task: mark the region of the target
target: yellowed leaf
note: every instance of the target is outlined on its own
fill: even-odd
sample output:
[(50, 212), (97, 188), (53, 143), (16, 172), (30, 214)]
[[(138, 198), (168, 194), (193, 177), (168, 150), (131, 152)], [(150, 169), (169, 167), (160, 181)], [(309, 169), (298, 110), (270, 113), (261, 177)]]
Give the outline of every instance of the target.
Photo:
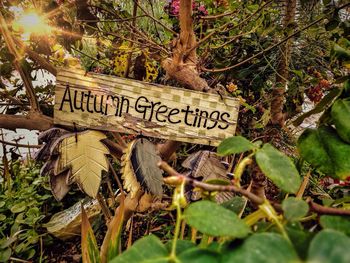
[(68, 178), (68, 184), (77, 183), (80, 188), (88, 195), (94, 198), (96, 197), (101, 181), (101, 174), (103, 170), (108, 171), (108, 163), (106, 156), (109, 152), (107, 147), (103, 143), (99, 142), (107, 137), (103, 133), (96, 131), (88, 131), (81, 133), (70, 135), (62, 140), (58, 147), (59, 159), (55, 167), (55, 174), (58, 174), (67, 169), (71, 169), (71, 174)]
[(130, 143), (125, 151), (125, 153), (122, 158), (122, 164), (123, 168), (122, 173), (123, 184), (125, 189), (129, 192), (130, 192), (132, 198), (134, 198), (137, 193), (141, 188), (141, 186), (137, 180), (132, 167), (131, 158), (132, 150), (136, 141), (137, 140), (135, 140)]

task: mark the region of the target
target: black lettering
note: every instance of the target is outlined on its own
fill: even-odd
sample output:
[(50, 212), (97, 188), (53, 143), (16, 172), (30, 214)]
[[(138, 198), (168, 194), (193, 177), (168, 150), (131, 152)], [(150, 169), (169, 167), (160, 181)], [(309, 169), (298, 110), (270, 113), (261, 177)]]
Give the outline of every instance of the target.
[(103, 115), (103, 103), (104, 95), (101, 95), (100, 98), (99, 109), (97, 109), (97, 97), (99, 96), (95, 95), (94, 100), (94, 111), (97, 113), (102, 113)]
[[(166, 120), (164, 119), (162, 120), (158, 118), (158, 114), (163, 114), (167, 112), (168, 108), (167, 106), (163, 105), (159, 107), (156, 112), (155, 117), (157, 121), (162, 122), (166, 122)], [(164, 110), (160, 110), (163, 108), (164, 108)]]
[(151, 101), (151, 108), (150, 115), (148, 120), (151, 121), (152, 121), (152, 120), (154, 109), (156, 105), (160, 105), (162, 103), (158, 102), (155, 103)]
[(91, 111), (89, 107), (90, 105), (89, 106), (90, 103), (90, 98), (92, 98), (95, 96), (91, 95), (91, 91), (89, 91), (87, 92), (89, 93), (84, 95), (87, 97), (87, 104), (86, 102), (87, 107), (88, 108), (86, 108), (88, 112), (93, 113), (92, 109)]
[[(143, 113), (143, 119), (147, 119), (146, 118), (147, 109), (151, 107), (152, 106), (149, 106), (139, 105), (140, 100), (142, 99), (145, 101), (143, 102), (149, 103), (148, 99), (146, 97), (142, 96), (140, 96), (135, 103), (135, 110), (139, 113)], [(142, 104), (142, 101), (141, 102)]]
[[(219, 111), (214, 111), (210, 114), (209, 119), (214, 122), (213, 126), (209, 127), (208, 125), (207, 129), (209, 130), (215, 128), (217, 124), (219, 119), (220, 113)], [(215, 117), (212, 115), (216, 114), (217, 116)]]
[(187, 106), (186, 110), (182, 109), (184, 110), (181, 110), (181, 112), (185, 112), (185, 116), (184, 121), (186, 125), (191, 126), (192, 126), (188, 121), (188, 116), (191, 112), (192, 115), (193, 111), (190, 110), (190, 106)]
[(220, 125), (222, 124), (218, 125), (219, 128), (225, 130), (223, 129), (227, 129), (229, 125), (228, 120), (224, 119), (224, 115), (226, 115), (228, 119), (230, 116), (230, 114), (226, 112), (225, 112), (221, 114), (220, 117), (221, 121), (225, 122), (226, 124), (227, 125), (223, 127), (223, 126)]
[(180, 111), (180, 110), (176, 108), (172, 108), (174, 109), (171, 109), (168, 115), (168, 121), (173, 124), (181, 123), (181, 120), (176, 121), (172, 121), (171, 118), (171, 116), (176, 115), (181, 112)]
[(197, 122), (199, 110), (200, 109), (196, 108), (195, 113), (194, 121), (192, 125), (194, 127), (195, 127)]
[[(209, 113), (206, 111), (200, 111), (200, 117), (198, 121), (197, 127), (199, 128), (200, 127), (202, 118), (204, 119), (204, 121), (203, 128), (206, 128), (207, 122), (208, 116), (209, 118)], [(205, 113), (205, 117), (204, 115)]]
[[(67, 102), (65, 101), (69, 102), (70, 107), (70, 111), (73, 112), (74, 112), (73, 107), (73, 106), (70, 90), (70, 88), (67, 84), (64, 94), (63, 99), (60, 106), (59, 110), (62, 110), (64, 102)], [(68, 97), (66, 100), (66, 95), (68, 95)]]
[(84, 98), (84, 93), (83, 91), (79, 92), (81, 93), (80, 104), (79, 108), (77, 105), (78, 98), (77, 100), (77, 95), (78, 91), (76, 89), (74, 92), (74, 108), (77, 110), (82, 110), (80, 111), (84, 112), (84, 106), (83, 108)]
[(126, 111), (123, 112), (128, 113), (129, 111), (129, 105), (130, 103), (128, 99), (123, 96), (122, 96), (120, 108), (119, 116), (122, 116), (124, 103), (125, 102), (127, 103), (126, 107)]

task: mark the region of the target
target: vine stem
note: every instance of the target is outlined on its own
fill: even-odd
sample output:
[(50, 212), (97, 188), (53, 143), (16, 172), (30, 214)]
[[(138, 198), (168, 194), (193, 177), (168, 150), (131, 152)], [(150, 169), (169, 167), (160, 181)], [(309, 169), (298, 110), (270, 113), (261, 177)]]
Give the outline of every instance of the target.
[(182, 219), (182, 213), (181, 208), (179, 203), (176, 207), (177, 214), (176, 218), (176, 222), (174, 236), (172, 244), (171, 252), (170, 257), (171, 262), (176, 262), (176, 253), (177, 241), (179, 236)]

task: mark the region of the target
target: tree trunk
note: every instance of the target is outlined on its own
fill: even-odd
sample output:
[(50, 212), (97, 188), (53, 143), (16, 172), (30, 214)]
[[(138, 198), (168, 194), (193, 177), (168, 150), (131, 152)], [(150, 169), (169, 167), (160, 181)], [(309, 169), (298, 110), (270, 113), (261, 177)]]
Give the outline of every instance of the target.
[[(282, 127), (284, 124), (284, 118), (283, 109), (285, 97), (285, 92), (287, 88), (289, 75), (289, 70), (288, 72), (290, 57), (291, 59), (291, 51), (293, 40), (294, 39), (290, 39), (281, 46), (280, 58), (278, 64), (277, 68), (276, 85), (272, 92), (271, 111), (271, 120), (272, 124), (278, 125)], [(295, 20), (296, 8), (297, 0), (286, 0), (285, 2), (283, 18), (282, 24), (284, 29), (286, 30), (288, 26), (292, 24)]]
[(177, 81), (186, 87), (194, 90), (205, 91), (209, 89), (207, 82), (199, 76), (199, 73), (197, 69), (196, 43), (196, 39), (195, 34), (193, 29), (192, 8), (192, 0), (180, 0), (180, 10), (179, 14), (180, 26), (180, 36), (174, 42), (173, 54), (172, 58), (168, 58), (162, 61), (162, 66), (165, 70), (168, 77)]

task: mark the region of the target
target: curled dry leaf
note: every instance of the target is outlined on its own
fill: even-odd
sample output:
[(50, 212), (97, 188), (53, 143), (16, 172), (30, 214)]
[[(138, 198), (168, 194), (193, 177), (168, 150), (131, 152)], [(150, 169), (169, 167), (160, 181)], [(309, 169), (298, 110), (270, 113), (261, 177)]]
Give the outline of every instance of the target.
[(157, 155), (155, 145), (149, 141), (143, 138), (144, 139), (138, 139), (130, 143), (124, 154), (122, 158), (123, 174), (124, 186), (127, 191), (131, 193), (132, 198), (136, 196), (137, 192), (141, 190), (152, 194), (157, 196), (161, 196), (163, 191), (162, 188), (162, 180), (163, 182), (162, 172), (156, 164), (162, 159)]
[[(218, 180), (225, 182), (230, 185), (230, 179), (228, 175), (225, 167), (216, 153), (208, 151), (198, 151), (198, 152), (191, 154), (182, 164), (183, 167), (190, 170), (187, 175), (195, 178), (204, 182), (208, 182)], [(233, 193), (229, 192), (222, 192), (215, 195), (215, 199), (218, 203), (222, 203), (229, 200), (233, 197)], [(199, 192), (191, 191), (190, 196), (191, 200), (198, 200), (201, 196)]]
[(54, 168), (54, 174), (58, 175), (70, 168), (71, 174), (67, 179), (67, 184), (77, 183), (81, 190), (91, 197), (95, 198), (101, 183), (101, 174), (103, 170), (108, 172), (108, 163), (106, 156), (109, 152), (107, 147), (100, 140), (107, 138), (103, 133), (96, 131), (86, 131), (79, 133), (65, 135), (58, 144), (57, 148), (53, 145), (53, 149), (57, 149), (59, 156)]

